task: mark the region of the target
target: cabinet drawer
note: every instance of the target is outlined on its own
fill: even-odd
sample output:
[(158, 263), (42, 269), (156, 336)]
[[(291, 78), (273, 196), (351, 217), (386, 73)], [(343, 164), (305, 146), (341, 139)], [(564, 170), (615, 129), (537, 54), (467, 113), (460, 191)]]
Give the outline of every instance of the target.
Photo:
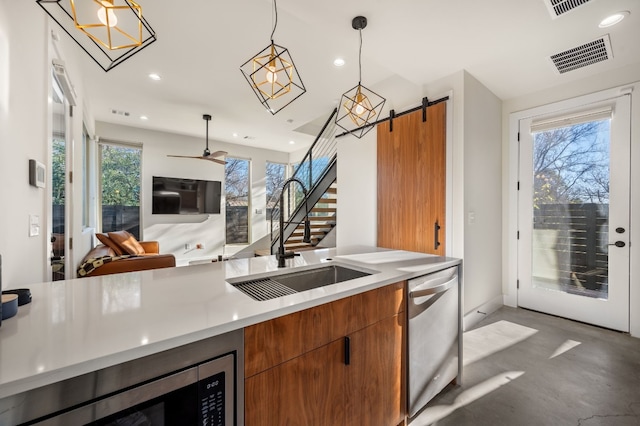
[(245, 328), (245, 377), (250, 377), (258, 373), (324, 345), (385, 318), (390, 317), (404, 310), (405, 282), (399, 282), (380, 288), (267, 321)]

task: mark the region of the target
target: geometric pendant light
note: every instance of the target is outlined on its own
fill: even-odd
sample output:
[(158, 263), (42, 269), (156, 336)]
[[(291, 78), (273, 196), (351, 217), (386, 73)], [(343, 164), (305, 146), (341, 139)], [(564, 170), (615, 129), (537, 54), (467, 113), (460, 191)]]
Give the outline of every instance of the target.
[(359, 138), (360, 138), (373, 128), (377, 118), (380, 114), (385, 102), (385, 99), (361, 84), (362, 64), (361, 66), (362, 40), (362, 30), (367, 26), (367, 18), (360, 16), (356, 16), (352, 21), (352, 27), (359, 31), (360, 40), (359, 57), (359, 80), (357, 85), (342, 95), (336, 118), (336, 124), (346, 131)]
[(128, 59), (156, 40), (156, 36), (154, 31), (143, 16), (141, 7), (135, 0), (35, 0), (57, 24), (101, 67), (106, 72)]
[(273, 37), (277, 26), (277, 9), (276, 0), (273, 0), (275, 19), (271, 36), (271, 43), (265, 48), (241, 65), (240, 70), (263, 106), (274, 115), (307, 91), (302, 81), (288, 49), (274, 43)]

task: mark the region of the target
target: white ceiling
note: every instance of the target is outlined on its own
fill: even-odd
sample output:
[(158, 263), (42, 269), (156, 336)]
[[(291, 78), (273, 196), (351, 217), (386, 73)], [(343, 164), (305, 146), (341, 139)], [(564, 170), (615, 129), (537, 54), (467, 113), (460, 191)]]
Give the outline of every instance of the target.
[[(264, 109), (239, 70), (240, 65), (269, 44), (272, 25), (272, 0), (240, 0), (232, 1), (192, 0), (185, 2), (165, 0), (141, 0), (144, 14), (159, 39), (135, 56), (107, 73), (87, 58), (82, 64), (85, 89), (96, 120), (195, 136), (204, 136), (203, 113), (211, 114), (210, 139), (284, 151), (298, 150), (312, 142), (314, 137), (294, 130), (313, 121), (324, 122), (342, 94), (358, 82), (358, 33), (350, 27), (352, 18), (361, 14), (368, 18), (368, 26), (363, 31), (363, 84), (386, 98), (384, 115), (392, 108), (398, 111), (418, 105), (423, 95), (423, 86), (464, 69), (477, 78), (501, 99), (508, 99), (640, 62), (640, 0), (592, 0), (559, 18), (552, 19), (544, 0), (326, 0), (318, 2), (291, 0), (278, 0), (278, 26), (273, 41), (289, 49), (308, 92), (274, 116)], [(551, 55), (596, 39), (605, 34), (610, 35), (614, 59), (561, 75), (557, 74), (549, 59)], [(630, 16), (614, 27), (600, 29), (597, 24), (607, 15), (622, 10), (631, 11)], [(335, 57), (343, 57), (347, 64), (339, 69), (332, 64)], [(130, 117), (114, 116), (112, 109), (130, 112)], [(162, 81), (149, 80), (148, 73), (160, 73)], [(148, 115), (149, 121), (140, 120), (139, 115)]]

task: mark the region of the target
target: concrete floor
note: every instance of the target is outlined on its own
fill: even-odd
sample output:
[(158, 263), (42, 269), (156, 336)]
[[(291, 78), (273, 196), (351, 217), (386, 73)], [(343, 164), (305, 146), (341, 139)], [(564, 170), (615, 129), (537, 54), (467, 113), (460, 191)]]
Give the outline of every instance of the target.
[(462, 386), (449, 386), (429, 404), (409, 426), (517, 425), (570, 426), (617, 426), (640, 425), (640, 340), (624, 334), (527, 310), (503, 307), (478, 324), (464, 335), (464, 369)]

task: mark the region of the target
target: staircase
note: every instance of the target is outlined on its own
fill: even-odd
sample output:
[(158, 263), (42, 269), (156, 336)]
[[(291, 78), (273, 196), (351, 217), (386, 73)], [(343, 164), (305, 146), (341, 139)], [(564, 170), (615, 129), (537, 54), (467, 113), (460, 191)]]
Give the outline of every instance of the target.
[(337, 183), (335, 180), (309, 212), (309, 218), (311, 230), (311, 243), (307, 243), (303, 242), (304, 224), (299, 224), (286, 240), (284, 245), (287, 251), (298, 251), (315, 249), (325, 236), (327, 236), (336, 225), (337, 221), (336, 211), (337, 195)]
[[(337, 175), (337, 156), (336, 125), (334, 119), (338, 109), (334, 109), (311, 146), (301, 161), (297, 166), (292, 176), (304, 184), (307, 191), (305, 198), (299, 184), (293, 183), (288, 186), (284, 206), (278, 202), (271, 210), (271, 217), (267, 219), (271, 222), (271, 241), (270, 248), (254, 250), (254, 256), (275, 254), (279, 246), (279, 224), (280, 210), (284, 209), (285, 222), (283, 228), (283, 233), (286, 251), (298, 251), (314, 249), (336, 227)], [(307, 212), (307, 208), (311, 227), (311, 243), (303, 243), (304, 221)]]

